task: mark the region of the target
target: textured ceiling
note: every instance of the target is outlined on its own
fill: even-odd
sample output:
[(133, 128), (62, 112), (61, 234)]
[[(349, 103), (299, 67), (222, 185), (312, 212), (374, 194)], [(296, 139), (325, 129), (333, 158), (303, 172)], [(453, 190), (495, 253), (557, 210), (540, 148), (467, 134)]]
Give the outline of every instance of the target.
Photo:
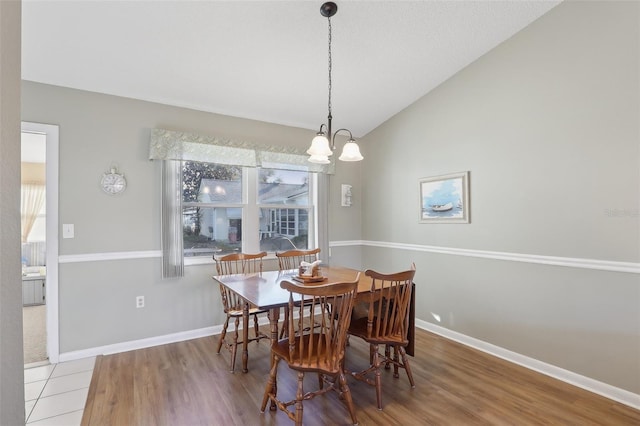
[[(22, 77), (27, 80), (133, 98), (316, 130), (327, 117), (328, 78), (327, 62), (328, 22), (319, 12), (321, 1), (173, 1), (23, 0)], [(331, 19), (333, 30), (333, 89), (332, 104), (334, 128), (347, 127), (358, 137), (364, 135), (551, 9), (559, 1), (362, 1), (338, 1), (339, 12)]]

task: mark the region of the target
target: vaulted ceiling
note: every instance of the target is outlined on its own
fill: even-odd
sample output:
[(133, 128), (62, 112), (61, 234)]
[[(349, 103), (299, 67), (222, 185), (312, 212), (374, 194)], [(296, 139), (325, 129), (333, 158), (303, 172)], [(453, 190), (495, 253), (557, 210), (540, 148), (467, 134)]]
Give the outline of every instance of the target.
[[(319, 12), (322, 1), (173, 1), (23, 0), (22, 76), (27, 80), (162, 103), (228, 115), (317, 130), (326, 119), (328, 95), (328, 22)], [(364, 1), (344, 0), (338, 2), (339, 11), (331, 20), (333, 31), (333, 89), (332, 104), (334, 128), (347, 127), (358, 137), (363, 136), (557, 5), (559, 1), (530, 0), (488, 1)]]

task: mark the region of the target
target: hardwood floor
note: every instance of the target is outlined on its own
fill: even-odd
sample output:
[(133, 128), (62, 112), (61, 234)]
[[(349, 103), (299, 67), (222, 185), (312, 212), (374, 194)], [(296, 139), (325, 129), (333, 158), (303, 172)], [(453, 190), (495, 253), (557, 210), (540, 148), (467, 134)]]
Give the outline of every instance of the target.
[[(383, 411), (376, 410), (375, 389), (348, 378), (360, 425), (538, 425), (543, 424), (566, 425), (640, 425), (640, 411), (492, 356), (483, 353), (422, 330), (416, 330), (416, 357), (410, 359), (416, 386), (413, 390), (402, 370), (398, 379), (393, 379), (391, 371), (383, 371)], [(82, 425), (289, 425), (293, 423), (281, 412), (259, 412), (269, 366), (269, 342), (265, 340), (249, 345), (249, 373), (228, 372), (228, 353), (214, 354), (218, 335), (183, 342), (105, 356), (97, 358), (83, 418)], [(304, 425), (350, 425), (348, 412), (335, 394), (329, 393), (304, 403)], [(368, 361), (368, 348), (360, 339), (352, 338), (348, 348), (346, 365), (349, 370), (363, 369)], [(283, 364), (279, 372), (278, 395), (295, 395), (295, 375)], [(318, 383), (314, 375), (304, 378), (309, 391)]]

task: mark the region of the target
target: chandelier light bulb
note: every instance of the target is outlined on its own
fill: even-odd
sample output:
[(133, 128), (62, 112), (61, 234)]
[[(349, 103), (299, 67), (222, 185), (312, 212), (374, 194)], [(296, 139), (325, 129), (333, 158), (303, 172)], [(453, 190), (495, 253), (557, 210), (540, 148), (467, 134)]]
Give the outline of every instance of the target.
[(319, 132), (312, 141), (311, 147), (307, 150), (307, 154), (314, 156), (322, 156), (327, 157), (332, 155), (333, 153), (329, 145), (328, 139), (324, 133)]
[(331, 162), (330, 161), (327, 156), (321, 155), (311, 155), (308, 160), (310, 162), (318, 164), (328, 164)]
[(342, 153), (338, 160), (351, 162), (355, 161), (359, 161), (363, 160), (363, 156), (361, 154), (358, 146), (352, 138), (344, 145)]

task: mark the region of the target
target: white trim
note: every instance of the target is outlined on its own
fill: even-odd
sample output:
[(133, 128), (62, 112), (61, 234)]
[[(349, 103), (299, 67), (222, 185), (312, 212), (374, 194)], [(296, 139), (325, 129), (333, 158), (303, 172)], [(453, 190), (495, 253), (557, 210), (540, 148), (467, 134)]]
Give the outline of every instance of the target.
[(59, 315), (58, 288), (58, 243), (59, 233), (58, 229), (59, 167), (59, 126), (47, 124), (21, 121), (21, 132), (42, 134), (46, 136), (45, 147), (46, 198), (45, 202), (46, 206), (46, 282), (45, 286), (46, 302), (46, 323), (47, 335), (46, 350), (50, 363), (57, 363), (59, 359), (59, 324), (58, 319)]
[(184, 257), (184, 266), (201, 265), (211, 265), (215, 263), (212, 256), (191, 256), (189, 257)]
[[(124, 352), (178, 342), (221, 334), (223, 325), (219, 325), (165, 335), (97, 347), (76, 351), (68, 352), (61, 354), (59, 362), (64, 362), (100, 355), (106, 355)], [(271, 325), (268, 315), (261, 315), (258, 319), (259, 326)], [(230, 321), (228, 325), (227, 333), (231, 333), (235, 331), (235, 327), (234, 323)], [(293, 315), (293, 319), (299, 318), (299, 313), (296, 311)], [(309, 308), (305, 308), (306, 315), (309, 315)], [(240, 323), (238, 330), (243, 330), (242, 323)]]
[(416, 319), (416, 326), (420, 328), (434, 333), (446, 338), (508, 361), (581, 388), (637, 409), (640, 409), (640, 394), (636, 394), (555, 366), (535, 359), (451, 330), (423, 320)]
[(355, 240), (351, 241), (334, 241), (330, 243), (330, 247), (365, 246), (389, 248), (436, 253), (501, 260), (559, 266), (617, 272), (640, 274), (640, 263), (578, 258), (561, 257), (491, 251), (435, 246), (387, 242), (360, 240)]
[[(116, 252), (95, 253), (71, 255), (62, 255), (58, 257), (58, 263), (70, 263), (93, 262), (116, 260), (130, 260), (150, 258), (161, 258), (163, 253), (159, 250), (151, 250), (147, 251), (138, 251)], [(214, 262), (212, 258), (208, 256), (194, 256), (192, 257), (185, 257), (185, 266), (214, 264)], [(267, 260), (276, 259), (275, 255), (269, 254), (265, 259)]]
[(150, 251), (138, 251), (116, 252), (96, 253), (69, 255), (62, 255), (58, 258), (59, 263), (67, 263), (90, 262), (100, 261), (117, 260), (142, 259), (145, 258), (161, 258), (162, 254), (161, 250), (152, 250)]
[[(628, 273), (640, 274), (640, 263), (612, 261), (592, 259), (572, 258), (513, 253), (488, 251), (447, 247), (358, 240), (330, 242), (329, 247), (369, 246), (436, 253), (510, 261), (597, 270)], [(61, 255), (58, 259), (58, 263), (70, 263), (151, 258), (161, 258), (162, 254), (160, 250), (144, 251), (113, 252), (70, 255)], [(213, 261), (207, 257), (185, 258), (185, 265), (209, 264)]]
[[(102, 346), (64, 353), (60, 354), (59, 362), (64, 362), (101, 355), (106, 355), (124, 352), (178, 342), (221, 334), (223, 325), (219, 325), (165, 335)], [(259, 319), (258, 324), (262, 326), (270, 324), (268, 317), (263, 315)], [(236, 329), (231, 321), (226, 332), (231, 333)], [(242, 330), (242, 323), (238, 329)], [(297, 318), (296, 314), (293, 318)]]
[(222, 330), (222, 325), (198, 329), (137, 340), (119, 343), (64, 353), (60, 354), (59, 362), (64, 362), (101, 355), (106, 355), (124, 352), (151, 347), (178, 342), (219, 334)]

